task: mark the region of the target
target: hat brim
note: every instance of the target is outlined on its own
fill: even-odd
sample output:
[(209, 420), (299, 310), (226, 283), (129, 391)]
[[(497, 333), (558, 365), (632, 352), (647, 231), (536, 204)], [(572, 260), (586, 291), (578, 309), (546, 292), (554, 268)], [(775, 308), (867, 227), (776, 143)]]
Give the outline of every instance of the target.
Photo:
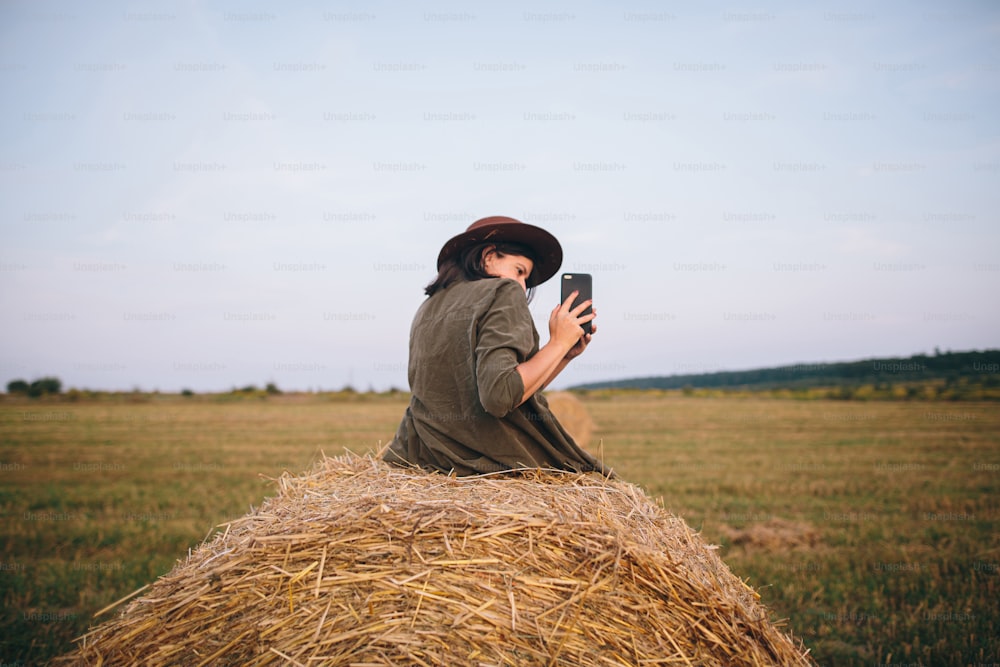
[(535, 255), (533, 270), (525, 284), (529, 287), (534, 287), (550, 279), (559, 269), (562, 263), (563, 255), (561, 245), (551, 233), (539, 227), (502, 217), (497, 223), (484, 224), (455, 236), (445, 243), (439, 254), (437, 265), (439, 270), (445, 261), (456, 256), (468, 246), (486, 242), (515, 242), (531, 248)]

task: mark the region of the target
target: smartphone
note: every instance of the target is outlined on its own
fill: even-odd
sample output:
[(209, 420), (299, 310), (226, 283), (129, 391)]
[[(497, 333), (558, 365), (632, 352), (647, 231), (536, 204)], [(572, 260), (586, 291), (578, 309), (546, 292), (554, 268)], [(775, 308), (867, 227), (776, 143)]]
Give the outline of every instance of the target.
[[(592, 298), (592, 278), (591, 274), (585, 273), (566, 273), (561, 275), (561, 302), (564, 302), (575, 289), (579, 292), (571, 307), (575, 307), (579, 303)], [(592, 333), (591, 321), (581, 324), (586, 334)], [(582, 314), (588, 314), (593, 310), (589, 306)]]

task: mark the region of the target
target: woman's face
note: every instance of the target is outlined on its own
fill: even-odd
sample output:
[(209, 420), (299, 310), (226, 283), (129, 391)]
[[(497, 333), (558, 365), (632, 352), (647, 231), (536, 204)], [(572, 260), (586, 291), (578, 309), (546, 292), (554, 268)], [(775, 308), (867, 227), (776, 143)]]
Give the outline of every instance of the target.
[(487, 273), (492, 276), (512, 279), (516, 281), (527, 291), (526, 282), (533, 269), (533, 262), (528, 258), (522, 256), (510, 254), (501, 254), (494, 249), (489, 249), (484, 252), (483, 266)]

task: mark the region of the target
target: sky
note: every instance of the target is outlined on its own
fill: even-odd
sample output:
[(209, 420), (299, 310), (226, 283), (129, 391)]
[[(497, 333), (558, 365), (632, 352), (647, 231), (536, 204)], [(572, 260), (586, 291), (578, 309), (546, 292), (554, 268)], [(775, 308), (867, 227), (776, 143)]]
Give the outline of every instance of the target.
[[(0, 16), (0, 381), (58, 376), (66, 388), (219, 391), (271, 382), (286, 390), (406, 388), (408, 330), (443, 243), (480, 217), (505, 214), (550, 230), (564, 246), (563, 271), (592, 273), (598, 330), (588, 350), (562, 373), (552, 388), (596, 381), (1000, 347), (1000, 6), (993, 2), (562, 2), (94, 2), (4, 1)], [(530, 306), (544, 345), (559, 279), (540, 285)]]

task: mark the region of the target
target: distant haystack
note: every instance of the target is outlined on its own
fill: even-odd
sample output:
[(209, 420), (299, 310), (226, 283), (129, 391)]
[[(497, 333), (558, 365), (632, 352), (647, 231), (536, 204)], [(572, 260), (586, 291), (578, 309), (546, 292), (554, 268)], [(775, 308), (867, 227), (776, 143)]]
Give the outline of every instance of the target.
[(59, 662), (93, 665), (574, 665), (812, 665), (807, 653), (772, 624), (756, 596), (681, 519), (672, 516), (633, 485), (596, 476), (535, 470), (500, 476), (458, 478), (393, 467), (369, 456), (324, 459), (310, 475), (281, 477), (278, 494), (189, 555), (116, 618), (90, 631), (77, 650)]
[(574, 395), (568, 392), (553, 392), (544, 394), (551, 410), (558, 420), (580, 446), (585, 448), (589, 446), (594, 426), (591, 416), (581, 401)]

